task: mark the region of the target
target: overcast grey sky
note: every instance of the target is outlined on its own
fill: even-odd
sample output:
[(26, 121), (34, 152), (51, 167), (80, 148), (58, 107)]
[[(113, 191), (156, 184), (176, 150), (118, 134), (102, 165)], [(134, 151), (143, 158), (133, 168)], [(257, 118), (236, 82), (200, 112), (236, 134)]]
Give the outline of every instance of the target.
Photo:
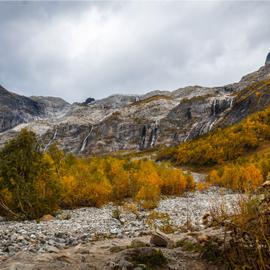
[(0, 2), (0, 83), (8, 89), (24, 95), (45, 95), (60, 96), (71, 102), (83, 100), (88, 97), (101, 98), (115, 93), (132, 94), (140, 94), (152, 90), (170, 90), (189, 85), (215, 86), (237, 81), (248, 72), (254, 71), (264, 64), (266, 55), (270, 48), (270, 2), (178, 2), (172, 1), (154, 2), (150, 1), (118, 2), (29, 2)]

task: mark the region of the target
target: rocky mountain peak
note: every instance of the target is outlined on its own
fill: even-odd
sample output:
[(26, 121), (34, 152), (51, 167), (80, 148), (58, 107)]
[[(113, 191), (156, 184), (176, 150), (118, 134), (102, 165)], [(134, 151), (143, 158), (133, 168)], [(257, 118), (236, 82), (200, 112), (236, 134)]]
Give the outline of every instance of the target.
[[(150, 92), (144, 95), (114, 95), (98, 100), (88, 99), (83, 103), (76, 103), (70, 104), (62, 99), (53, 97), (24, 97), (7, 91), (0, 86), (0, 133), (6, 131), (0, 135), (0, 147), (23, 127), (27, 127), (39, 135), (46, 149), (54, 141), (64, 150), (84, 155), (100, 153), (106, 153), (121, 150), (135, 150), (151, 148), (157, 146), (169, 146), (178, 144), (206, 133), (218, 127), (227, 126), (239, 121), (251, 113), (261, 110), (270, 105), (269, 86), (268, 82), (270, 78), (270, 53), (266, 61), (266, 65), (254, 72), (243, 77), (240, 82), (219, 87), (211, 87), (191, 86), (180, 88), (172, 92), (158, 90)], [(259, 99), (257, 94), (258, 90), (260, 94)]]
[(270, 52), (269, 52), (266, 59), (265, 65), (270, 65)]
[(88, 104), (93, 103), (91, 102), (95, 102), (95, 99), (91, 97), (90, 97), (86, 99), (83, 104), (87, 105)]

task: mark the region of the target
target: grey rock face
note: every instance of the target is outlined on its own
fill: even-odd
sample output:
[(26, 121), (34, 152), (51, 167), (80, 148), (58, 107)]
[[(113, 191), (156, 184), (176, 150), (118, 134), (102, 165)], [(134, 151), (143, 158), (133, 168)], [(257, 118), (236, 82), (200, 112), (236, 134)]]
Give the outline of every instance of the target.
[[(45, 151), (54, 141), (64, 150), (83, 155), (113, 152), (120, 150), (142, 150), (162, 145), (168, 146), (175, 145), (211, 131), (220, 126), (224, 127), (239, 121), (251, 113), (266, 108), (270, 103), (270, 97), (268, 83), (260, 87), (261, 95), (259, 99), (249, 86), (267, 81), (270, 77), (270, 65), (266, 65), (257, 71), (243, 77), (240, 82), (220, 87), (212, 87), (191, 86), (171, 91), (153, 91), (143, 96), (129, 95), (114, 95), (107, 98), (87, 103), (75, 103), (71, 105), (59, 98), (45, 97), (37, 97), (27, 98), (10, 93), (4, 89), (0, 88), (0, 132), (5, 130), (0, 135), (0, 146), (15, 135), (21, 128), (26, 127), (37, 133), (43, 143)], [(248, 91), (249, 97), (245, 98)]]
[(266, 60), (265, 65), (269, 65), (270, 63), (270, 53), (268, 53)]
[(48, 97), (34, 97), (28, 98), (8, 91), (0, 85), (0, 132), (2, 132), (11, 129), (19, 124), (26, 123), (45, 118), (50, 117), (56, 117), (62, 114), (67, 111), (70, 105), (66, 102), (60, 98)]
[(70, 104), (64, 100), (60, 98), (56, 97), (48, 97), (36, 96), (32, 96), (31, 99), (39, 103), (44, 109), (44, 116), (47, 117), (58, 117), (66, 113), (70, 107)]
[(0, 85), (0, 132), (10, 129), (19, 124), (24, 122), (28, 122), (34, 120), (43, 115), (44, 111), (44, 107), (40, 104), (29, 98), (22, 96), (9, 92)]

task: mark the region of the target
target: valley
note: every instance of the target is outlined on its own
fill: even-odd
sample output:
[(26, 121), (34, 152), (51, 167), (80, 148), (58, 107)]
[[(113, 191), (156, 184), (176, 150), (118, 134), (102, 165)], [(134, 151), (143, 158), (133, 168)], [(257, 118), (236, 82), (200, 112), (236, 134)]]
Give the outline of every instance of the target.
[[(237, 83), (215, 88), (192, 86), (171, 91), (153, 91), (143, 95), (115, 95), (99, 100), (88, 98), (85, 102), (70, 104), (60, 98), (48, 97), (24, 97), (0, 88), (0, 216), (0, 265), (4, 270), (71, 269), (190, 269), (230, 269), (246, 260), (246, 254), (237, 258), (238, 249), (250, 252), (259, 241), (264, 253), (259, 268), (267, 264), (268, 256), (267, 249), (268, 227), (270, 152), (269, 144), (270, 116), (270, 65), (266, 60), (266, 64), (257, 71), (245, 76)], [(145, 254), (149, 254), (144, 262), (136, 260)], [(254, 236), (254, 227), (259, 226), (258, 235)], [(250, 264), (259, 263), (255, 255)], [(244, 244), (244, 248), (238, 243), (239, 237)], [(248, 234), (247, 240), (243, 235), (243, 230)], [(254, 225), (250, 219), (260, 223)]]

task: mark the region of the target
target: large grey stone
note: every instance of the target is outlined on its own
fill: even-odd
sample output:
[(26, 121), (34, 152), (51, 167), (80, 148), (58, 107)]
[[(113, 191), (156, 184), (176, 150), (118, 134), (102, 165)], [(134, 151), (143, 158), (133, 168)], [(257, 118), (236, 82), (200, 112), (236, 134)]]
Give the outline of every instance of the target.
[(173, 248), (174, 246), (174, 241), (169, 238), (168, 236), (163, 233), (159, 231), (152, 233), (150, 241), (150, 245), (151, 244), (155, 246), (160, 247)]

